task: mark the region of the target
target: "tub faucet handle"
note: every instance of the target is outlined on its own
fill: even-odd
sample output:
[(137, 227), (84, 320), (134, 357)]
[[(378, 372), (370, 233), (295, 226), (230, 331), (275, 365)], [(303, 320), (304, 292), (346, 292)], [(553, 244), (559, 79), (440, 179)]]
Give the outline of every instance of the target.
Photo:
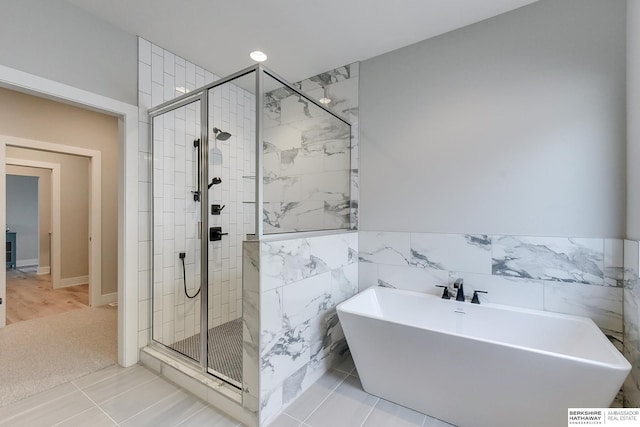
[(450, 295), (449, 293), (448, 286), (444, 285), (436, 285), (436, 287), (440, 287), (443, 288), (443, 293), (441, 298), (444, 299), (450, 299)]
[(464, 302), (465, 300), (463, 285), (463, 278), (459, 278), (455, 280), (454, 284), (454, 288), (457, 289), (456, 297), (456, 301), (460, 301)]
[(486, 294), (489, 292), (480, 290), (475, 290), (473, 294), (472, 300), (471, 303), (476, 304), (480, 304), (480, 299), (479, 301), (478, 293), (482, 293)]

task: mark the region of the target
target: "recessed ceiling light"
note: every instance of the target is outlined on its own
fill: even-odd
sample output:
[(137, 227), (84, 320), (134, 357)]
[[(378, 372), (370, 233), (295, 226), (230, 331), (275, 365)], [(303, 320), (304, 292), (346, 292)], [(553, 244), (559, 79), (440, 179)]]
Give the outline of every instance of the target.
[(257, 62), (263, 62), (267, 60), (267, 56), (264, 52), (260, 51), (252, 51), (249, 55), (251, 59)]

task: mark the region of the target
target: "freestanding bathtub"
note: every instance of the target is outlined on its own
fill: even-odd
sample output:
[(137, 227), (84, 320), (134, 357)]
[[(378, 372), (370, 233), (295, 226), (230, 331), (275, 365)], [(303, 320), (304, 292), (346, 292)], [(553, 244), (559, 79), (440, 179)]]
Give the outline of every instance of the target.
[(461, 427), (529, 426), (534, 427), (567, 426), (567, 408), (609, 407), (632, 367), (594, 323), (592, 319), (492, 304), (474, 304), (441, 299), (437, 296), (402, 290), (373, 287), (338, 305), (337, 311), (359, 375), (364, 391)]

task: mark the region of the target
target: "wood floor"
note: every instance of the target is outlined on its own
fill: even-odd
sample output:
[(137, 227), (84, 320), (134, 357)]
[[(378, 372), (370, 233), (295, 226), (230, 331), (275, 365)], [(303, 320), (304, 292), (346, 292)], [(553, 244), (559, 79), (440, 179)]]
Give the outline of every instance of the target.
[(56, 289), (52, 288), (51, 275), (38, 275), (34, 272), (24, 271), (17, 269), (6, 269), (7, 282), (6, 309), (7, 324), (56, 314), (87, 307), (89, 303), (88, 286), (87, 284)]

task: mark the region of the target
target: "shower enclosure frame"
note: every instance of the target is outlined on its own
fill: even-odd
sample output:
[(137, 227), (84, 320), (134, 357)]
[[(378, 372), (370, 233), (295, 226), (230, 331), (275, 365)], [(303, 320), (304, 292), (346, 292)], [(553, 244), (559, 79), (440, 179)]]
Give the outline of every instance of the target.
[[(351, 128), (351, 124), (343, 117), (316, 100), (310, 97), (262, 64), (255, 64), (159, 105), (148, 110), (149, 122), (149, 140), (152, 156), (154, 149), (154, 132), (153, 119), (166, 113), (196, 102), (200, 102), (200, 139), (199, 160), (205, 171), (199, 174), (200, 202), (200, 226), (197, 232), (200, 237), (200, 287), (201, 291), (200, 310), (200, 346), (199, 363), (158, 341), (153, 339), (154, 324), (153, 319), (153, 307), (150, 311), (150, 333), (149, 342), (165, 350), (180, 360), (208, 375), (213, 376), (232, 386), (241, 393), (242, 389), (224, 378), (211, 373), (208, 369), (208, 286), (202, 286), (209, 283), (209, 258), (208, 217), (209, 198), (206, 190), (209, 183), (209, 127), (209, 91), (239, 78), (255, 73), (255, 179), (254, 235), (247, 235), (247, 240), (260, 240), (264, 237), (263, 188), (264, 171), (263, 166), (264, 149), (263, 145), (264, 131), (263, 127), (264, 89), (265, 91), (264, 74), (274, 79), (285, 88), (298, 95), (347, 125)], [(154, 257), (151, 257), (151, 284), (153, 288), (155, 271), (153, 267)], [(349, 155), (349, 170), (352, 170), (352, 159)], [(352, 221), (351, 214), (349, 227), (338, 229), (350, 229)], [(151, 220), (151, 230), (154, 226), (153, 214)], [(151, 195), (153, 201), (154, 189), (152, 184)], [(271, 237), (277, 233), (267, 233)], [(151, 288), (152, 299), (155, 294)], [(290, 231), (282, 234), (292, 234)]]

